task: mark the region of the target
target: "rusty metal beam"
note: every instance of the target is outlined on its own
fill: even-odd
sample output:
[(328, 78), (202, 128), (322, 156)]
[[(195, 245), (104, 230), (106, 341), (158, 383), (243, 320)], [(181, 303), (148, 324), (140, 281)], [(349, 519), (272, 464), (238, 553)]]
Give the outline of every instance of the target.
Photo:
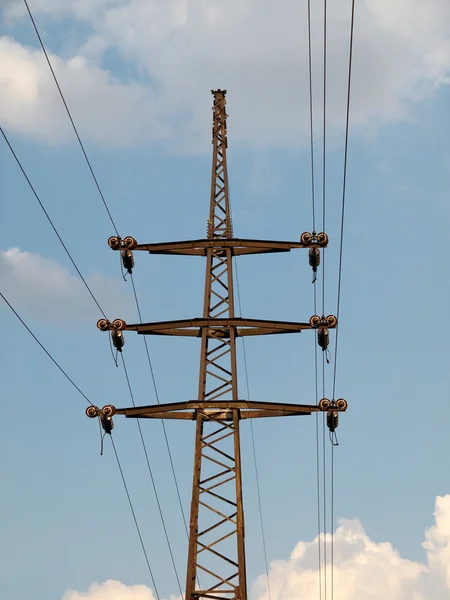
[(267, 253), (284, 252), (288, 252), (295, 249), (314, 248), (322, 248), (328, 245), (325, 243), (319, 243), (303, 244), (302, 242), (286, 241), (243, 239), (233, 238), (224, 240), (211, 239), (207, 239), (190, 240), (171, 242), (165, 242), (142, 244), (137, 244), (133, 247), (133, 251), (146, 251), (151, 254), (172, 255), (207, 256), (207, 248), (214, 248), (220, 249), (231, 248), (233, 256)]
[[(262, 411), (270, 417), (270, 414), (281, 413), (287, 415), (295, 415), (310, 414), (313, 412), (320, 412), (322, 409), (317, 405), (306, 405), (289, 403), (263, 402), (242, 400), (232, 401), (223, 401), (219, 400), (209, 401), (190, 400), (190, 401), (135, 407), (123, 408), (117, 408), (115, 412), (128, 418), (179, 418), (186, 419), (195, 418), (196, 411), (200, 410), (206, 414), (210, 411), (215, 412), (220, 412), (232, 414), (232, 410), (239, 410), (242, 418), (251, 418), (251, 414)], [(175, 413), (181, 416), (175, 417)]]
[[(233, 335), (237, 337), (256, 335), (265, 335), (285, 333), (298, 333), (303, 330), (318, 329), (307, 322), (297, 322), (251, 319), (236, 317), (207, 317), (180, 320), (176, 320), (137, 324), (124, 324), (123, 330), (130, 331), (135, 331), (139, 334), (148, 335), (165, 335), (195, 337), (203, 337), (203, 331), (205, 336), (228, 339)], [(225, 313), (224, 304), (228, 307), (228, 299), (221, 298), (220, 305), (221, 314)]]

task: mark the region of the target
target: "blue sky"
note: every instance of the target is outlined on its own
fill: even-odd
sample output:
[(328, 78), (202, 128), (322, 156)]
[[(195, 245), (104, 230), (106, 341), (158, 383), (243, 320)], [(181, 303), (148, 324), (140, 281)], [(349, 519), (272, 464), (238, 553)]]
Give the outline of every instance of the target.
[[(450, 586), (450, 491), (448, 473), (449, 441), (446, 408), (449, 393), (448, 342), (445, 320), (450, 302), (448, 234), (450, 174), (450, 25), (448, 0), (420, 0), (413, 4), (361, 0), (357, 5), (337, 389), (351, 404), (338, 429), (340, 445), (335, 451), (336, 571), (336, 600), (366, 600), (370, 588), (378, 597), (411, 600), (448, 598)], [(235, 235), (243, 237), (296, 240), (311, 224), (305, 19), (307, 3), (231, 0), (226, 8), (212, 0), (156, 2), (132, 0), (72, 1), (30, 0), (30, 5), (121, 235), (132, 235), (140, 242), (197, 238), (205, 234), (209, 200), (211, 88), (228, 88), (229, 171)], [(98, 427), (84, 416), (85, 401), (60, 374), (6, 306), (2, 306), (1, 500), (0, 596), (8, 600), (151, 600), (151, 584), (110, 444), (100, 458)], [(130, 284), (121, 281), (119, 261), (105, 243), (113, 232), (78, 146), (21, 1), (4, 2), (0, 15), (0, 122), (80, 269), (110, 316), (136, 320)], [(114, 366), (106, 337), (94, 327), (99, 313), (74, 271), (3, 141), (0, 145), (1, 183), (1, 289), (36, 335), (95, 404), (130, 405), (123, 371)], [(255, 426), (273, 600), (317, 599), (315, 417), (257, 422)], [(335, 313), (345, 108), (345, 86), (350, 2), (337, 1), (330, 6), (327, 184), (326, 314)], [(238, 264), (243, 314), (252, 317), (306, 320), (313, 314), (311, 276), (305, 252), (241, 259)], [(254, 399), (310, 403), (314, 401), (313, 341), (307, 333), (248, 340), (247, 351), (251, 394)], [(202, 259), (146, 256), (136, 255), (135, 279), (145, 321), (199, 316), (202, 308), (204, 267)], [(117, 419), (115, 440), (162, 599), (178, 592), (134, 422)], [(168, 402), (195, 397), (200, 344), (194, 340), (148, 339), (160, 398)], [(142, 423), (181, 581), (185, 576), (186, 540), (160, 423)], [(249, 583), (255, 600), (268, 600), (264, 571), (250, 432), (243, 423), (244, 485)], [(193, 431), (189, 424), (168, 423), (167, 428), (186, 512), (190, 495)], [(142, 340), (128, 334), (124, 353), (137, 403), (155, 402)], [(317, 166), (320, 171), (321, 5), (313, 3), (314, 56)], [(327, 367), (326, 395), (330, 395), (333, 363)], [(240, 353), (240, 389), (246, 389)]]

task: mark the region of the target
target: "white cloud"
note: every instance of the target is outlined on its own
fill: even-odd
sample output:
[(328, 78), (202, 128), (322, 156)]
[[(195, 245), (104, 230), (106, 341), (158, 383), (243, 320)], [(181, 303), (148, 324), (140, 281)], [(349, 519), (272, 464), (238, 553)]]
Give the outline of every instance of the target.
[(435, 520), (435, 525), (428, 530), (426, 534), (426, 541), (423, 545), (427, 552), (430, 568), (435, 572), (440, 573), (450, 591), (450, 496), (438, 497), (436, 501)]
[[(450, 495), (436, 498), (435, 525), (427, 531), (424, 546), (427, 552), (427, 565), (402, 558), (389, 542), (374, 542), (369, 538), (358, 520), (341, 520), (334, 537), (334, 600), (448, 600), (450, 591)], [(318, 539), (308, 542), (299, 542), (287, 560), (272, 561), (270, 569), (271, 600), (316, 600), (318, 596)], [(108, 581), (103, 584), (94, 584), (86, 594), (71, 591), (66, 593), (61, 600), (153, 600), (150, 589), (143, 586), (125, 586), (117, 582)], [(252, 587), (253, 600), (269, 600), (266, 575), (261, 575)], [(327, 535), (329, 558), (331, 536)]]
[[(334, 564), (335, 600), (372, 600), (381, 598), (389, 600), (445, 600), (449, 598), (450, 586), (450, 495), (436, 498), (435, 525), (427, 531), (424, 546), (427, 551), (427, 564), (422, 564), (402, 558), (389, 542), (375, 542), (369, 538), (358, 520), (341, 520), (334, 537)], [(289, 559), (272, 562), (269, 574), (272, 600), (296, 600), (300, 597), (306, 600), (314, 600), (318, 593), (318, 539), (311, 542), (300, 542), (293, 551)], [(254, 586), (253, 593), (256, 600), (269, 600), (266, 576), (260, 576)], [(331, 553), (331, 536), (327, 534), (326, 539), (328, 560)], [(328, 586), (330, 586), (330, 574), (328, 570)]]
[[(61, 19), (87, 24), (79, 38), (79, 52), (65, 59), (52, 56), (56, 71), (83, 136), (98, 144), (121, 147), (162, 139), (175, 151), (203, 148), (210, 129), (210, 100), (208, 90), (215, 87), (228, 87), (233, 139), (258, 147), (299, 145), (307, 139), (308, 115), (306, 21), (305, 6), (293, 0), (229, 0), (226, 5), (216, 0), (87, 0), (81, 1), (35, 0), (32, 7), (40, 22)], [(450, 81), (450, 3), (446, 0), (397, 0), (361, 0), (356, 7), (352, 125), (369, 128), (407, 116), (411, 101), (420, 101)], [(71, 133), (43, 56), (38, 52), (3, 37), (0, 46), (1, 75), (0, 84), (0, 106), (5, 124), (16, 131), (53, 142), (70, 139)], [(331, 129), (341, 129), (344, 122), (350, 0), (340, 0), (329, 6), (328, 116)], [(133, 81), (121, 82), (100, 66), (107, 49), (115, 49), (138, 73)], [(322, 16), (314, 2), (314, 38), (313, 59), (316, 78), (316, 110), (321, 111), (321, 38)], [(22, 3), (10, 0), (5, 9), (10, 18), (25, 18)]]
[[(122, 84), (105, 70), (91, 64), (83, 56), (75, 56), (65, 61), (55, 56), (50, 56), (62, 89), (67, 93), (67, 100), (74, 119), (83, 135), (105, 146), (112, 144), (117, 147), (126, 147), (148, 138), (157, 139), (164, 134), (161, 124), (153, 115), (154, 100), (150, 88), (137, 84)], [(0, 63), (2, 67), (0, 74), (0, 111), (3, 123), (11, 129), (41, 140), (56, 144), (73, 140), (73, 132), (49, 70), (41, 51), (25, 47), (11, 39), (0, 37)]]
[[(30, 252), (22, 251), (16, 247), (5, 251), (0, 251), (0, 279), (2, 283), (2, 291), (13, 306), (19, 310), (24, 309), (28, 312), (49, 322), (57, 322), (60, 326), (79, 327), (80, 323), (93, 324), (101, 315), (78, 275), (72, 275), (69, 270), (55, 261)], [(86, 281), (109, 318), (126, 317), (125, 311), (132, 309), (131, 297), (126, 294), (119, 278), (115, 280), (99, 274), (94, 274), (86, 277)]]
[(126, 586), (119, 581), (109, 580), (101, 584), (94, 583), (89, 589), (87, 593), (83, 593), (72, 590), (67, 591), (61, 600), (149, 600), (155, 600), (153, 593), (149, 588), (143, 585)]

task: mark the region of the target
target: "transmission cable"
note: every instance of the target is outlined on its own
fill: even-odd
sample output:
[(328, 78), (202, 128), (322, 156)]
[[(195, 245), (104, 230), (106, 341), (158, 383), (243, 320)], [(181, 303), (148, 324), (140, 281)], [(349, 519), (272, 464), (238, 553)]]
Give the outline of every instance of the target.
[(351, 86), (352, 63), (353, 55), (354, 21), (355, 5), (355, 0), (352, 0), (351, 27), (350, 35), (349, 56), (348, 82), (347, 91), (346, 123), (345, 134), (344, 160), (343, 173), (342, 199), (341, 212), (340, 241), (338, 277), (337, 302), (337, 315), (338, 323), (336, 328), (334, 360), (333, 385), (333, 400), (335, 395), (337, 364), (338, 340), (340, 307), (341, 285), (343, 250), (344, 229), (345, 209), (347, 173), (348, 146), (349, 132), (350, 108)]
[(155, 593), (158, 600), (160, 600), (160, 598), (155, 581), (153, 573), (140, 529), (136, 516), (124, 475), (123, 471), (112, 435), (110, 435), (111, 442), (121, 477), (127, 497), (133, 518), (140, 541), (152, 582)]
[[(326, 223), (326, 118), (327, 82), (327, 0), (324, 0), (323, 40), (323, 144), (322, 167), (322, 231), (325, 231)], [(323, 274), (322, 285), (322, 314), (325, 314), (325, 247), (323, 251), (322, 270)]]
[[(148, 454), (147, 448), (144, 439), (140, 422), (140, 419), (136, 419), (137, 426), (139, 431), (139, 434), (144, 452), (148, 470), (155, 496), (160, 517), (164, 532), (170, 555), (180, 594), (182, 599), (184, 598), (178, 573), (176, 566), (172, 549), (160, 501)], [(127, 383), (129, 392), (133, 407), (136, 407), (134, 397), (123, 353), (121, 353), (122, 362)]]
[[(317, 502), (317, 519), (318, 541), (318, 563), (319, 585), (319, 598), (322, 599), (322, 574), (321, 529), (321, 518), (320, 495), (320, 457), (319, 434), (319, 415), (316, 411), (315, 416), (315, 426), (316, 448), (316, 480)], [(314, 331), (314, 364), (315, 396), (316, 404), (317, 406), (319, 401), (318, 384), (319, 380), (318, 375), (318, 354), (317, 331)], [(314, 314), (317, 314), (317, 295), (316, 282), (313, 282), (313, 289)]]
[[(337, 368), (338, 344), (339, 323), (340, 309), (341, 285), (342, 271), (343, 248), (345, 213), (345, 204), (347, 185), (347, 173), (348, 151), (350, 111), (351, 87), (351, 82), (353, 55), (354, 27), (355, 5), (355, 0), (352, 0), (351, 7), (351, 16), (348, 71), (345, 135), (344, 157), (343, 174), (342, 197), (341, 213), (340, 240), (338, 278), (337, 301), (337, 323), (335, 339), (334, 364), (333, 375), (332, 398), (335, 398)], [(332, 445), (331, 452), (331, 516), (332, 522), (334, 525), (334, 445)], [(331, 571), (332, 575), (331, 590), (331, 600), (334, 600), (334, 534), (332, 530), (331, 549)]]
[[(189, 532), (181, 498), (179, 486), (176, 474), (166, 428), (164, 420), (161, 418), (161, 423), (165, 440), (174, 481), (179, 504), (186, 533), (189, 540)], [(153, 367), (146, 337), (143, 336), (144, 343), (149, 367), (153, 384), (157, 404), (160, 404), (160, 400), (155, 378)], [(140, 323), (142, 323), (142, 316), (135, 286), (133, 275), (131, 273), (131, 278), (132, 286)]]
[[(327, 92), (327, 0), (324, 0), (323, 29), (323, 144), (322, 167), (322, 231), (325, 231), (326, 225), (326, 158)], [(324, 412), (322, 430), (323, 440), (322, 448), (323, 456), (323, 506), (324, 550), (324, 598), (327, 599), (327, 547), (326, 530), (327, 526), (326, 521), (326, 447), (325, 424), (326, 417)], [(323, 255), (322, 266), (322, 314), (325, 315), (325, 262), (326, 252), (324, 247), (322, 255)], [(325, 354), (323, 351), (322, 356), (322, 389), (323, 397), (325, 397)]]
[(23, 0), (41, 47), (54, 80), (72, 126), (85, 159), (97, 189), (100, 195), (110, 220), (117, 235), (119, 235), (118, 230), (113, 219), (105, 198), (88, 157), (74, 121), (55, 73), (42, 39), (31, 11), (28, 4), (27, 0)]
[[(327, 534), (326, 527), (327, 529), (326, 508), (326, 494), (327, 490), (326, 481), (326, 438), (326, 414), (324, 411), (322, 421), (322, 459), (323, 489), (323, 518), (324, 540), (323, 547), (324, 569), (324, 598), (327, 599), (327, 546)], [(322, 394), (325, 398), (325, 362), (324, 353), (322, 353)]]
[(316, 230), (315, 202), (315, 172), (314, 149), (313, 117), (313, 93), (312, 70), (312, 49), (311, 26), (311, 0), (308, 0), (307, 5), (308, 36), (308, 56), (309, 78), (309, 105), (310, 127), (310, 150), (311, 172), (311, 184), (312, 206), (312, 216), (313, 232), (317, 231)]
[[(85, 395), (73, 380), (65, 371), (44, 346), (20, 316), (11, 304), (1, 291), (0, 295), (5, 302), (17, 318), (55, 365), (71, 384), (90, 405), (93, 406), (93, 404), (89, 398)], [(130, 495), (128, 490), (119, 458), (113, 439), (111, 434), (111, 441), (113, 446), (114, 452), (126, 493), (132, 514), (144, 554), (148, 569), (150, 574), (157, 600), (160, 600), (150, 563), (147, 553), (133, 506)]]
[(93, 406), (93, 404), (91, 401), (76, 384), (66, 372), (54, 358), (28, 326), (21, 317), (4, 295), (1, 291), (0, 293), (1, 297), (28, 332), (34, 339), (41, 348), (71, 384), (86, 400), (89, 404)]
[(26, 172), (14, 150), (2, 127), (0, 127), (0, 130), (15, 160), (27, 182), (34, 195), (46, 217), (54, 231), (58, 239), (81, 279), (86, 288), (103, 316), (106, 320), (107, 317), (86, 281), (62, 239), (52, 220), (44, 206), (40, 198), (30, 180)]
[[(117, 236), (119, 236), (118, 229), (114, 221), (105, 198), (82, 141), (56, 75), (39, 31), (30, 8), (28, 4), (27, 0), (23, 0), (25, 5), (50, 70), (75, 134), (97, 189), (99, 193), (109, 218), (112, 224)], [(162, 421), (167, 446), (168, 450), (171, 467), (175, 480), (176, 489), (181, 508), (183, 521), (187, 536), (189, 537), (186, 519), (182, 506), (179, 488), (174, 469), (173, 461), (171, 452), (164, 423)], [(158, 394), (148, 348), (147, 343), (144, 336), (145, 346), (156, 396), (159, 404)], [(132, 281), (135, 299), (138, 306), (137, 297), (133, 282)], [(102, 312), (104, 317), (107, 316)]]
[[(253, 420), (250, 418), (250, 424), (252, 443), (253, 459), (255, 471), (257, 495), (259, 509), (260, 523), (262, 538), (263, 550), (266, 573), (268, 589), (269, 600), (271, 600), (271, 592), (267, 552), (265, 531), (264, 524), (262, 505), (260, 487), (258, 463), (257, 462), (255, 439), (254, 433)], [(247, 397), (250, 402), (250, 392), (245, 340), (242, 337), (243, 357), (246, 384)], [(234, 262), (236, 277), (236, 285), (239, 313), (242, 317), (242, 312), (240, 291), (238, 271), (237, 263), (235, 258)]]
[[(314, 141), (314, 122), (313, 99), (312, 60), (311, 10), (311, 0), (308, 0), (307, 5), (308, 54), (309, 88), (309, 109), (310, 131), (310, 154), (311, 176), (312, 225), (313, 232), (316, 232), (315, 183), (315, 164)], [(319, 437), (319, 416), (316, 412), (315, 418), (316, 454), (316, 481), (317, 503), (317, 528), (318, 550), (318, 572), (319, 594), (319, 600), (322, 600), (322, 574), (321, 529), (320, 487), (320, 460)], [(314, 364), (315, 398), (317, 406), (319, 400), (318, 395), (318, 365), (317, 342), (317, 332), (314, 332)], [(313, 279), (313, 290), (314, 314), (317, 314), (317, 293), (316, 278)]]

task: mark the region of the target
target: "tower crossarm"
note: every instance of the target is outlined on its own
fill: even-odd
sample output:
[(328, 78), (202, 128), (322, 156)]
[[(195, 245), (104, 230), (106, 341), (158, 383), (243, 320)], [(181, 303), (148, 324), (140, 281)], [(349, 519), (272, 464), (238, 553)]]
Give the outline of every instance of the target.
[(309, 415), (314, 412), (320, 412), (324, 410), (318, 405), (307, 405), (288, 403), (251, 401), (246, 400), (230, 401), (220, 401), (216, 400), (211, 402), (194, 400), (189, 401), (125, 408), (115, 408), (115, 414), (123, 415), (128, 418), (162, 418), (195, 420), (197, 416), (197, 411), (208, 413), (220, 414), (220, 418), (224, 420), (233, 420), (233, 410), (239, 410), (241, 419), (280, 416), (294, 416)]
[(324, 236), (309, 234), (311, 239), (310, 243), (297, 242), (293, 241), (281, 241), (231, 238), (229, 239), (220, 238), (216, 239), (207, 238), (203, 239), (169, 242), (149, 243), (138, 244), (133, 238), (126, 238), (127, 244), (115, 237), (110, 239), (110, 246), (115, 250), (129, 249), (135, 251), (146, 251), (151, 254), (168, 255), (181, 255), (200, 256), (205, 257), (209, 248), (214, 248), (221, 249), (230, 248), (232, 256), (287, 252), (296, 249), (325, 248), (328, 243), (328, 236)]
[[(298, 333), (304, 330), (327, 328), (332, 328), (336, 326), (337, 321), (332, 321), (330, 325), (325, 322), (316, 327), (307, 322), (298, 322), (263, 320), (233, 317), (231, 318), (197, 318), (186, 320), (178, 320), (147, 323), (129, 324), (122, 320), (118, 319), (112, 322), (101, 320), (103, 325), (102, 329), (135, 331), (139, 334), (148, 335), (170, 335), (175, 336), (202, 337), (204, 331), (208, 337), (218, 339), (229, 339), (232, 335), (236, 337), (290, 333)], [(114, 325), (120, 323), (119, 328)]]

